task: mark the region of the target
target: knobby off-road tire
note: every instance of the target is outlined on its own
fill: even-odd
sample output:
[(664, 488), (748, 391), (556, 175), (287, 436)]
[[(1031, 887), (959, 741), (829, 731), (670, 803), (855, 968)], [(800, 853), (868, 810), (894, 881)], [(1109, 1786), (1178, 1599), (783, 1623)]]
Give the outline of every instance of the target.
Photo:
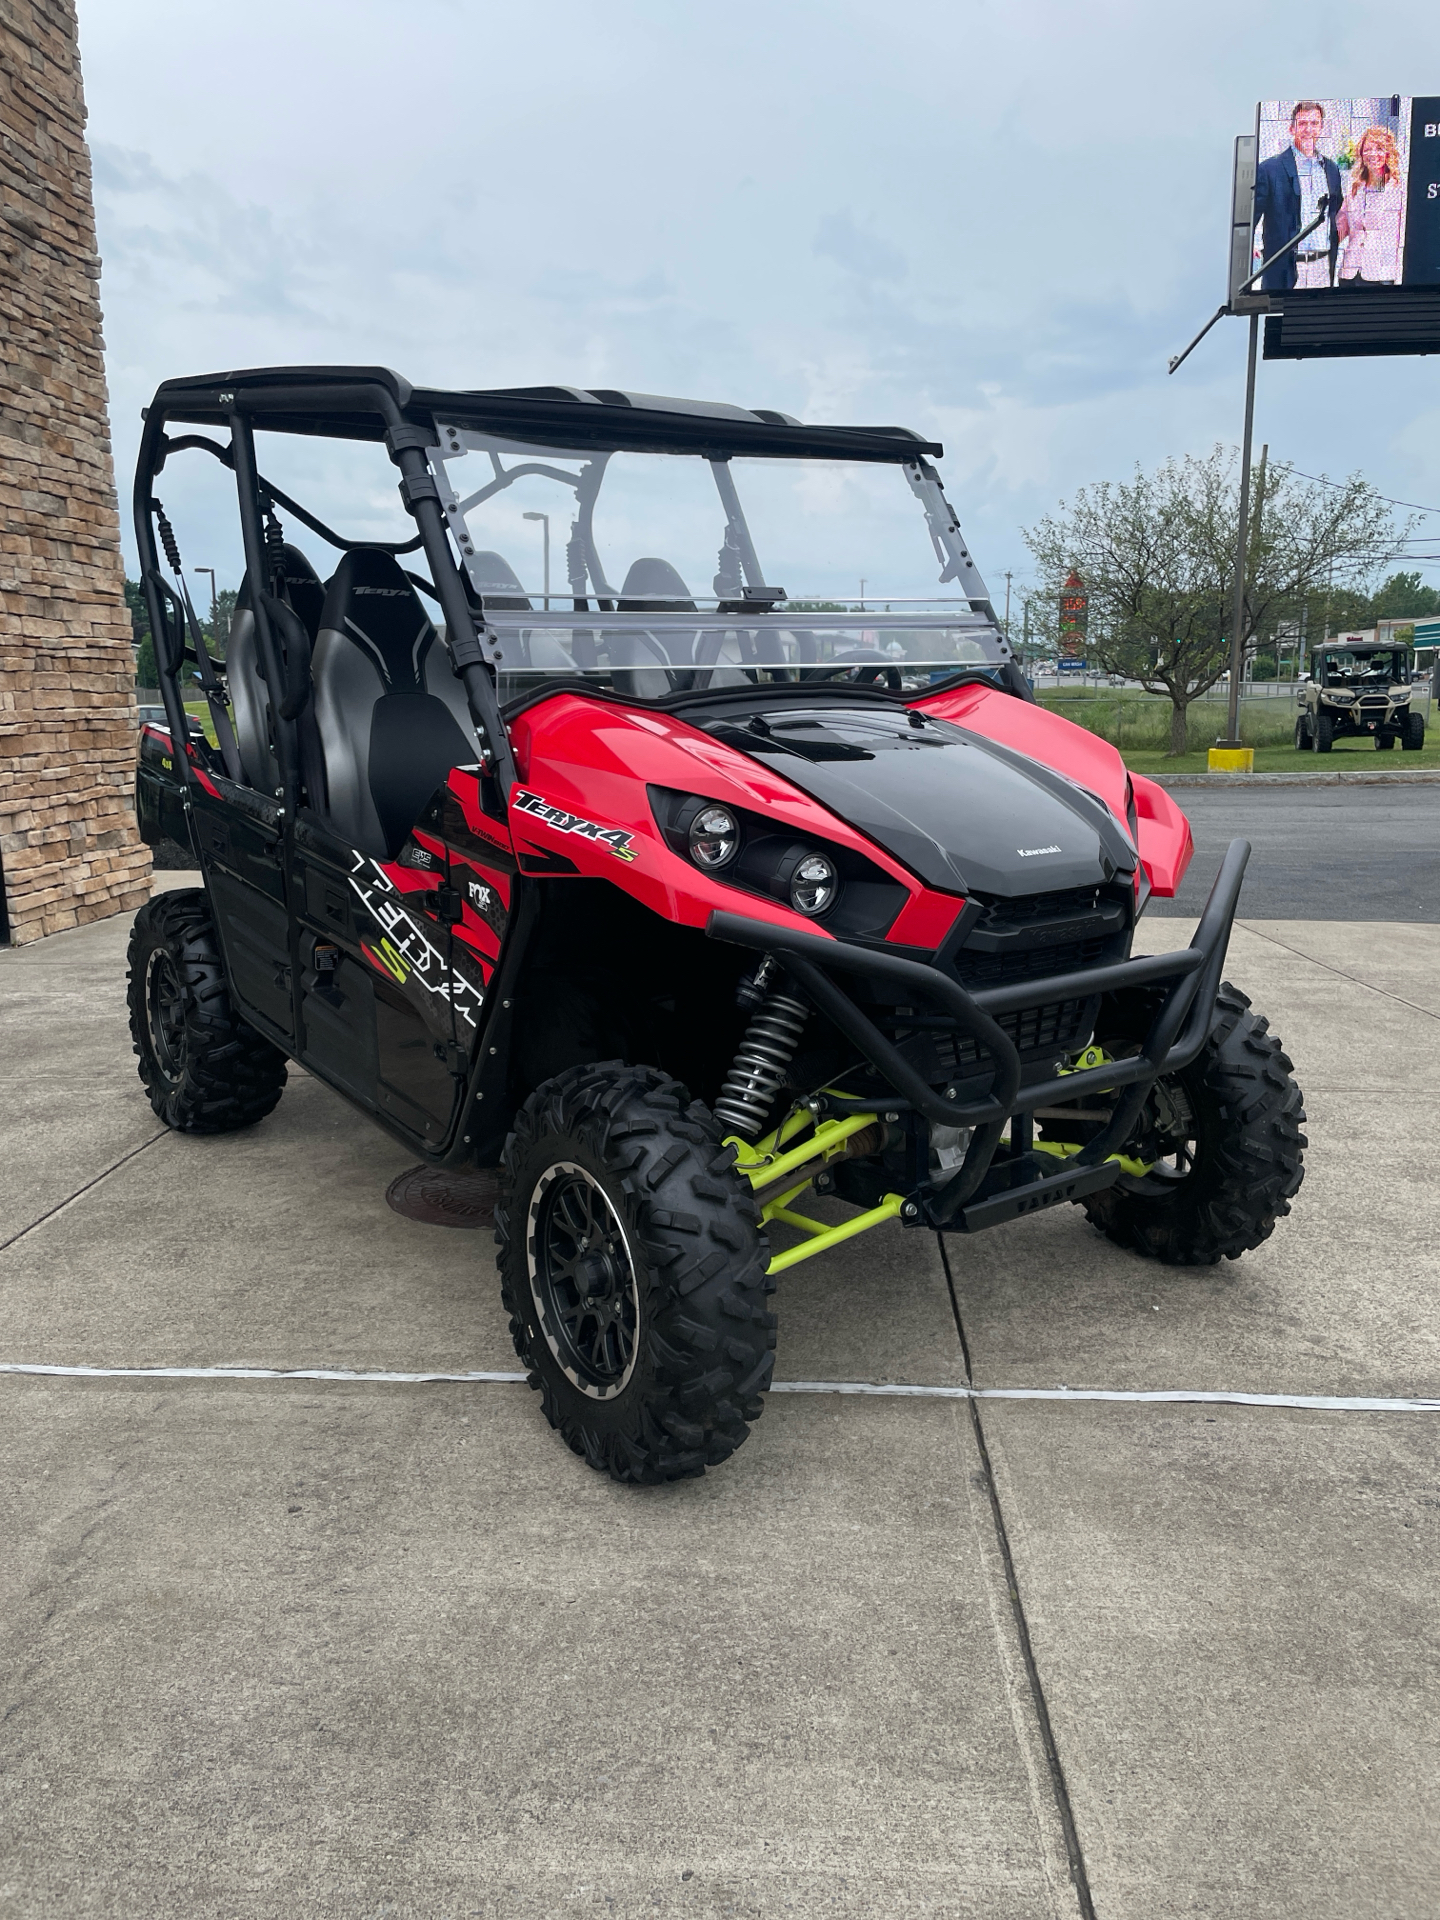
[(1294, 738), (1294, 748), (1298, 751), (1305, 751), (1310, 749), (1312, 744), (1306, 717), (1302, 715), (1296, 719)]
[(1393, 750), (1397, 736), (1390, 733), (1377, 732), (1375, 739), (1376, 750), (1384, 751)]
[(1313, 743), (1315, 751), (1328, 754), (1333, 748), (1334, 736), (1334, 721), (1331, 715), (1321, 712), (1314, 718), (1314, 736)]
[(1082, 1202), (1090, 1221), (1119, 1246), (1173, 1265), (1211, 1265), (1258, 1247), (1273, 1231), (1302, 1183), (1305, 1113), (1291, 1063), (1263, 1017), (1250, 1013), (1248, 998), (1226, 982), (1217, 997), (1215, 1022), (1205, 1048), (1190, 1066), (1160, 1084), (1169, 1106), (1186, 1120), (1174, 1135), (1187, 1141), (1175, 1156), (1176, 1167), (1138, 1178), (1122, 1175), (1118, 1184)]
[(138, 912), (129, 941), (127, 985), (130, 1028), (140, 1076), (156, 1114), (173, 1130), (192, 1133), (224, 1133), (255, 1123), (274, 1109), (286, 1084), (286, 1057), (245, 1022), (231, 1005), (216, 933), (205, 893), (199, 889), (169, 892), (153, 898)]
[(1425, 719), (1423, 714), (1412, 712), (1407, 714), (1402, 735), (1402, 745), (1404, 750), (1415, 751), (1423, 751), (1425, 736)]
[(761, 1414), (773, 1367), (776, 1319), (766, 1303), (774, 1287), (759, 1211), (713, 1116), (677, 1082), (655, 1069), (611, 1063), (573, 1067), (537, 1089), (520, 1110), (504, 1150), (496, 1224), (503, 1292), (515, 1347), (552, 1427), (591, 1467), (625, 1483), (652, 1484), (697, 1474), (729, 1457)]

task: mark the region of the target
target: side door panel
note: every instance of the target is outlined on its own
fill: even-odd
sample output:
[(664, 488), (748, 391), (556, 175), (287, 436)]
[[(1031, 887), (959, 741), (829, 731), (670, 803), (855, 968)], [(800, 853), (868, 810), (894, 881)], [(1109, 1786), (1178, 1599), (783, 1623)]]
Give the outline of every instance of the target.
[(192, 787), (193, 820), (232, 986), (240, 1003), (287, 1037), (293, 1036), (289, 918), (285, 898), (280, 810), (262, 796), (215, 775)]

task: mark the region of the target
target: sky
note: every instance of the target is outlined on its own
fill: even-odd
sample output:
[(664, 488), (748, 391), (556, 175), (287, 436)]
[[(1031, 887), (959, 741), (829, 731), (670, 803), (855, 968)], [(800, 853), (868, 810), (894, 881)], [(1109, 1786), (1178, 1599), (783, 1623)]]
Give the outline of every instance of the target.
[[(1096, 0), (734, 0), (713, 7), (628, 0), (474, 4), (472, 0), (79, 0), (117, 470), (126, 501), (143, 406), (162, 378), (244, 366), (328, 362), (391, 365), (418, 385), (602, 385), (777, 408), (813, 422), (905, 424), (945, 443), (945, 485), (997, 606), (1035, 576), (1022, 532), (1082, 485), (1240, 438), (1246, 326), (1225, 319), (1172, 378), (1165, 368), (1223, 298), (1233, 143), (1264, 97), (1440, 92), (1440, 13), (1431, 0), (1392, 0), (1380, 14), (1344, 0), (1215, 0), (1203, 9)], [(1364, 473), (1383, 493), (1440, 508), (1440, 356), (1260, 365), (1255, 440), (1310, 474)], [(289, 473), (338, 490), (353, 513), (388, 513), (388, 470), (342, 471), (322, 449), (302, 449)], [(194, 538), (237, 580), (202, 505)]]

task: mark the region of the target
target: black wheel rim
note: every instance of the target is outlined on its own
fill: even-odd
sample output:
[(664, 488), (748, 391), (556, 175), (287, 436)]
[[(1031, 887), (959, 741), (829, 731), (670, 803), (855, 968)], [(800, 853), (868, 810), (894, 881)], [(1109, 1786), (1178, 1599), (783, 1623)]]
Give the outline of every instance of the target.
[(145, 1002), (148, 1037), (156, 1066), (168, 1081), (177, 1082), (183, 1072), (185, 1048), (185, 1017), (184, 992), (171, 956), (162, 948), (153, 949), (146, 963)]
[(530, 1201), (526, 1240), (530, 1283), (542, 1331), (552, 1354), (570, 1382), (591, 1399), (607, 1400), (624, 1390), (634, 1371), (638, 1349), (639, 1291), (633, 1255), (619, 1217), (599, 1182), (584, 1168), (572, 1162), (556, 1162), (537, 1181)]

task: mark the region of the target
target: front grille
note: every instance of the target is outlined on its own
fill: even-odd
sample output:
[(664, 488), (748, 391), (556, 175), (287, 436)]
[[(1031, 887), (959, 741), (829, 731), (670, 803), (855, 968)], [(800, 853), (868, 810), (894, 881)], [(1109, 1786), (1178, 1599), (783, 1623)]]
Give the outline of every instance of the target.
[[(1070, 999), (997, 1015), (997, 1023), (1022, 1055), (1038, 1053), (1072, 1051), (1088, 1040), (1095, 1002), (1087, 999)], [(948, 1078), (976, 1068), (988, 1058), (969, 1035), (945, 1032), (932, 1037), (936, 1074)]]
[(1101, 889), (1091, 886), (1013, 898), (995, 898), (986, 902), (984, 912), (975, 925), (981, 929), (998, 929), (1068, 918), (1094, 912), (1101, 899)]
[(955, 970), (961, 984), (971, 991), (999, 986), (1025, 979), (1042, 977), (1100, 964), (1106, 959), (1113, 936), (1102, 935), (1055, 946), (1036, 947), (1011, 953), (987, 954), (960, 952), (956, 957)]
[(1095, 966), (1122, 957), (1127, 948), (1131, 903), (1123, 886), (1093, 886), (1020, 897), (986, 900), (951, 962), (956, 978), (969, 990), (975, 991)]

